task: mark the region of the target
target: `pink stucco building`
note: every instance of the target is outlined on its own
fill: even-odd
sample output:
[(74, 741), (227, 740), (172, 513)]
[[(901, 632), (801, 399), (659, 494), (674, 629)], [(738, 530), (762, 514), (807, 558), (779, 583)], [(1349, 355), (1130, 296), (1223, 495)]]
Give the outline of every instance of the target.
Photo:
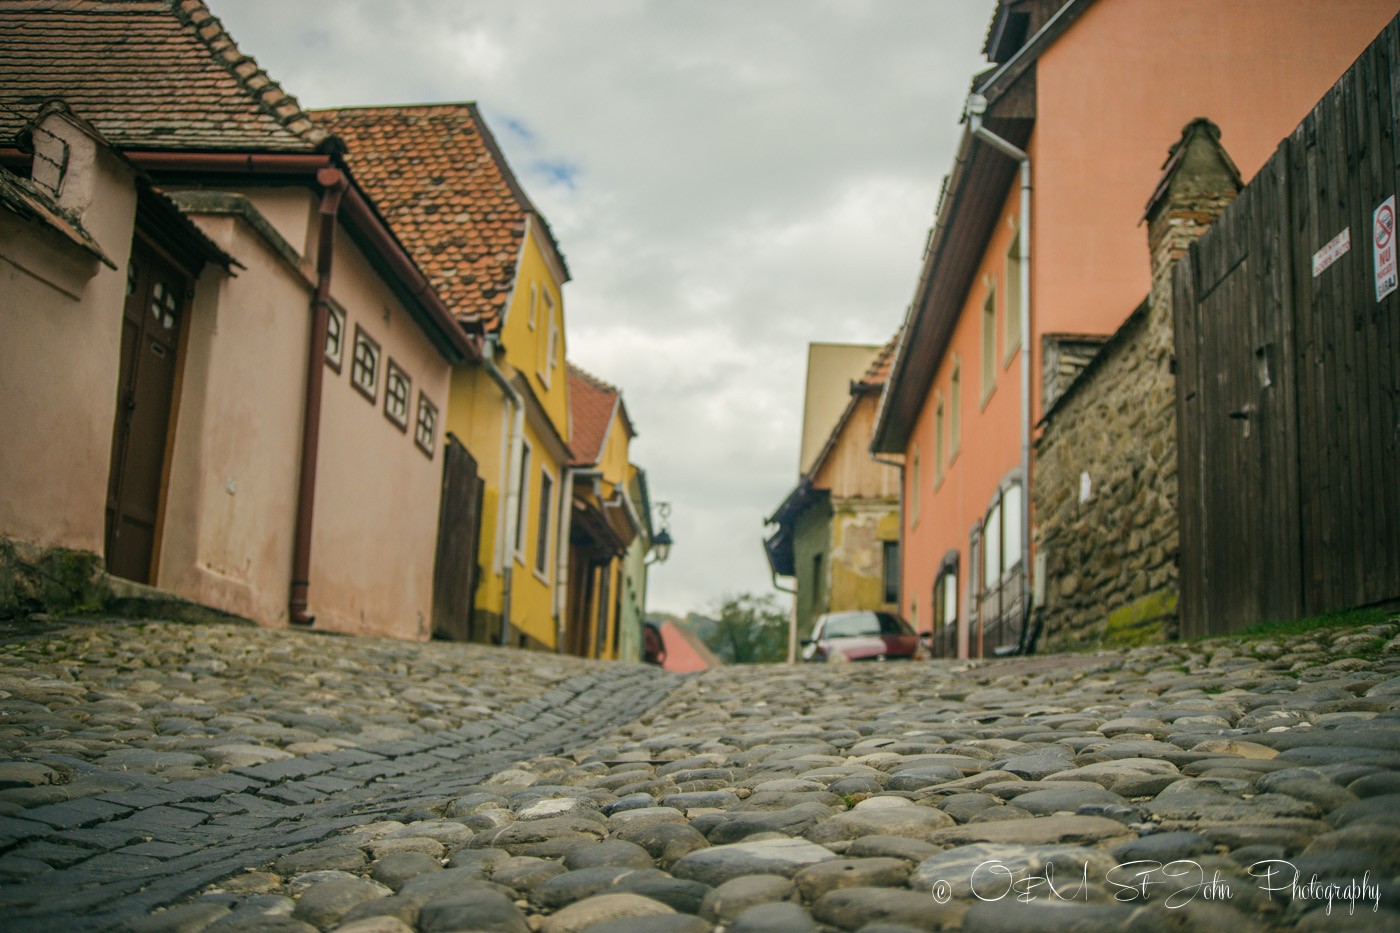
[(1002, 0), (997, 6), (984, 49), (992, 67), (975, 79), (957, 159), (948, 179), (876, 425), (872, 450), (904, 457), (902, 611), (919, 629), (948, 632), (959, 656), (979, 656), (1020, 644), (1026, 605), (1036, 586), (1030, 549), (1029, 444), (1044, 408), (1043, 338), (1047, 335), (1108, 335), (1118, 327), (1149, 291), (1149, 269), (1140, 222), (1168, 150), (1187, 124), (1200, 116), (1214, 121), (1246, 181), (1395, 13), (1394, 0), (1230, 0)]
[[(302, 624), (342, 632), (425, 639), (430, 634), (447, 403), (453, 366), (477, 357), (477, 349), (388, 230), (339, 157), (339, 147), (230, 38), (202, 2), (168, 4), (79, 2), (41, 10), (23, 4), (0, 11), (0, 357), (0, 536), (29, 554), (60, 550), (96, 556), (111, 574), (270, 625)], [(45, 68), (25, 65), (41, 51)]]

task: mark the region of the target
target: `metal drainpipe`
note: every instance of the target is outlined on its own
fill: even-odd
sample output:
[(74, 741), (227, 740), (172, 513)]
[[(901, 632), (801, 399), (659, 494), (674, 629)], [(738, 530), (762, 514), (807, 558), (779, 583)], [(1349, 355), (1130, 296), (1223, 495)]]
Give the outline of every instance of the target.
[(342, 171), (327, 167), (319, 169), (316, 177), (323, 190), (319, 213), (320, 222), (317, 255), (317, 283), (310, 306), (312, 322), (308, 351), (297, 509), (295, 520), (292, 579), (289, 600), (289, 617), (292, 624), (310, 626), (315, 616), (308, 613), (309, 578), (324, 371), (324, 358), (328, 327), (330, 289), (334, 254), (334, 237), (340, 201), (348, 186), (348, 180)]
[(493, 334), (488, 337), (483, 347), (482, 362), (488, 374), (500, 388), (513, 408), (508, 447), (506, 515), (504, 524), (503, 559), (503, 599), (501, 624), (498, 638), (500, 644), (505, 645), (509, 634), (516, 527), (519, 509), (520, 485), (519, 465), (522, 457), (523, 441), (524, 400), (496, 365), (494, 359), (499, 343), (499, 337)]
[(1030, 546), (1031, 470), (1030, 450), (1031, 442), (1031, 363), (1030, 294), (1031, 160), (1028, 154), (986, 128), (982, 122), (988, 103), (980, 93), (968, 96), (965, 110), (972, 134), (998, 151), (1019, 162), (1021, 187), (1019, 239), (1020, 265), (1021, 461), (1022, 481), (1021, 538), (1021, 587), (1022, 627), (1020, 651), (1026, 650), (1031, 611), (1030, 603), (1031, 583)]

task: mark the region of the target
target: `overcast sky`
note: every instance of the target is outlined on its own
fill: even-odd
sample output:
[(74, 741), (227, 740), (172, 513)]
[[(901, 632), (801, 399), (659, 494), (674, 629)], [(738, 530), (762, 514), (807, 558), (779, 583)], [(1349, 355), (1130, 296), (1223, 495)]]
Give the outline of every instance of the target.
[(671, 502), (671, 561), (652, 568), (649, 608), (679, 612), (712, 610), (726, 593), (772, 592), (762, 546), (765, 520), (796, 482), (806, 347), (809, 342), (884, 343), (897, 328), (912, 297), (941, 177), (951, 169), (962, 102), (973, 74), (986, 66), (979, 52), (995, 0), (394, 0), (342, 0), (330, 7), (275, 0), (209, 0), (243, 49), (308, 107), (476, 100), (527, 192), (550, 222), (574, 276), (564, 293), (569, 358), (621, 389), (639, 433), (632, 456), (648, 473), (653, 500)]

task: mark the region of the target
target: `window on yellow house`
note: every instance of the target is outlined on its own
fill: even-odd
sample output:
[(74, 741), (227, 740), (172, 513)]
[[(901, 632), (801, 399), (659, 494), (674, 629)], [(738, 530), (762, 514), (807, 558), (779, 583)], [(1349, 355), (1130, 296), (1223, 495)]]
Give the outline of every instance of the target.
[(524, 564), (526, 535), (526, 522), (529, 514), (528, 505), (529, 482), (532, 452), (528, 442), (522, 442), (522, 449), (519, 476), (519, 495), (515, 520), (515, 532), (513, 544), (516, 559)]
[(535, 570), (538, 575), (547, 579), (548, 558), (550, 550), (551, 519), (552, 511), (553, 477), (542, 468), (537, 521), (537, 543), (535, 561)]
[(547, 388), (551, 386), (558, 335), (558, 329), (553, 298), (548, 289), (543, 289), (542, 294), (543, 313), (546, 318), (538, 332), (537, 354), (537, 374), (542, 384)]
[(530, 330), (535, 329), (537, 322), (537, 312), (539, 296), (539, 292), (537, 284), (531, 283), (530, 289), (527, 320), (527, 324)]

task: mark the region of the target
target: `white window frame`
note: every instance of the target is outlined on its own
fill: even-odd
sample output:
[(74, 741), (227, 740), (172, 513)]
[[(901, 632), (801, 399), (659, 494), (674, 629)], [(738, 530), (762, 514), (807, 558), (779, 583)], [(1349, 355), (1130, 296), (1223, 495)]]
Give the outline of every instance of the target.
[[(352, 355), (351, 375), (350, 379), (355, 388), (372, 403), (377, 403), (378, 377), (383, 357), (382, 347), (361, 327), (356, 325), (354, 348)], [(362, 362), (360, 353), (361, 347), (366, 348), (372, 365), (367, 365)], [(368, 381), (361, 378), (361, 374), (367, 370), (369, 377)]]
[(439, 429), (440, 412), (437, 406), (420, 389), (416, 411), (414, 434), (415, 446), (431, 460), (435, 456), (437, 434)]
[(949, 464), (955, 460), (960, 450), (961, 433), (962, 373), (960, 357), (954, 353), (950, 378), (949, 413)]
[(527, 325), (530, 330), (536, 329), (537, 317), (538, 295), (539, 291), (537, 283), (531, 283), (530, 288), (527, 318)]
[[(539, 523), (536, 529), (536, 552), (533, 570), (536, 577), (545, 583), (549, 582), (550, 559), (553, 553), (553, 501), (558, 485), (556, 476), (541, 463), (540, 480), (539, 507), (536, 511)], [(544, 487), (547, 481), (549, 485), (548, 490)]]
[[(386, 366), (386, 388), (383, 409), (386, 419), (403, 432), (407, 432), (408, 428), (412, 398), (412, 380), (391, 356)], [(392, 409), (392, 403), (400, 397), (402, 401), (402, 410), (398, 413)], [(396, 394), (394, 390), (396, 383), (401, 384), (402, 394)], [(415, 438), (418, 431), (415, 425)]]
[(346, 332), (346, 312), (328, 304), (327, 331), (325, 353), (325, 362), (338, 374), (342, 371)]
[(987, 293), (981, 310), (982, 328), (981, 360), (982, 366), (982, 405), (984, 408), (996, 388), (997, 364), (996, 344), (997, 330), (996, 318), (997, 312), (997, 286), (993, 281), (988, 284)]
[(514, 559), (522, 565), (526, 565), (525, 549), (529, 539), (527, 534), (528, 518), (530, 513), (528, 507), (532, 460), (532, 448), (528, 441), (522, 440), (519, 474), (519, 496), (515, 519), (514, 540), (512, 544)]
[(934, 473), (933, 490), (939, 489), (943, 483), (946, 452), (945, 439), (945, 404), (941, 392), (935, 390), (934, 399)]
[(558, 326), (553, 297), (548, 289), (542, 289), (544, 313), (548, 319), (540, 331), (540, 339), (544, 346), (537, 361), (537, 374), (543, 386), (547, 388), (551, 387), (553, 374), (556, 364), (555, 358), (558, 351)]
[(1003, 327), (1004, 348), (1002, 362), (1003, 368), (1009, 367), (1021, 345), (1020, 296), (1021, 284), (1020, 261), (1020, 241), (1018, 224), (1012, 221), (1012, 239), (1007, 251), (1005, 265), (1005, 309)]

